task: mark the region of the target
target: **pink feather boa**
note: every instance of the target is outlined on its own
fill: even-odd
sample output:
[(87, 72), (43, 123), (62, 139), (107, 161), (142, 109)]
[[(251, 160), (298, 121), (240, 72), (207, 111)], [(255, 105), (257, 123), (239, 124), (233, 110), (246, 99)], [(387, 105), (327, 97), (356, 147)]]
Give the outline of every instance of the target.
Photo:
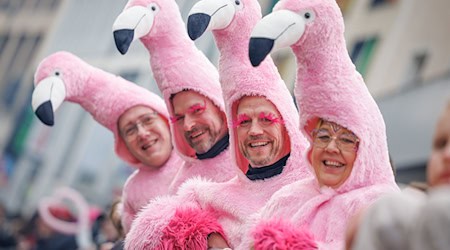
[(273, 220), (260, 223), (252, 233), (254, 240), (254, 249), (257, 250), (271, 249), (276, 250), (286, 250), (290, 249), (303, 250), (311, 250), (318, 249), (317, 243), (316, 243), (312, 234), (305, 228), (295, 228), (292, 224), (284, 222), (280, 220)]
[(175, 249), (179, 250), (183, 249), (196, 250), (202, 250), (207, 249), (207, 236), (211, 233), (215, 232), (220, 234), (225, 238), (222, 228), (215, 218), (216, 218), (213, 213), (207, 210), (202, 210), (194, 208), (188, 208), (186, 209), (181, 209), (177, 210), (173, 218), (169, 223), (169, 224), (164, 230), (160, 245), (155, 249)]

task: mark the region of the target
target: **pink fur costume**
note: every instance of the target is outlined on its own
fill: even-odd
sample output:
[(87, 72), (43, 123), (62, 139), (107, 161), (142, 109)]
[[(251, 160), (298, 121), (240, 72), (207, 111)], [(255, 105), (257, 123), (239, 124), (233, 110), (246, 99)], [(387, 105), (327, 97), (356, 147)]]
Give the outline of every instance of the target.
[[(179, 12), (178, 6), (174, 0), (130, 0), (123, 11), (116, 20), (113, 26), (116, 44), (121, 53), (125, 53), (132, 40), (139, 38), (150, 54), (150, 65), (157, 84), (162, 93), (170, 114), (174, 117), (171, 97), (182, 90), (193, 90), (203, 95), (212, 101), (218, 108), (224, 112), (224, 107), (217, 69), (211, 63), (189, 38), (186, 32), (184, 23)], [(171, 126), (172, 137), (176, 149), (186, 162), (179, 170), (171, 186), (171, 193), (175, 193), (179, 186), (186, 180), (195, 176), (200, 176), (214, 181), (221, 182), (229, 180), (235, 175), (234, 168), (230, 162), (231, 157), (228, 148), (213, 158), (201, 160), (197, 159), (194, 150), (189, 145), (184, 137), (184, 132)], [(131, 29), (134, 35), (128, 34)]]
[[(290, 46), (297, 58), (298, 69), (295, 93), (300, 109), (300, 126), (305, 135), (311, 140), (311, 132), (320, 118), (339, 124), (355, 133), (360, 141), (352, 172), (346, 181), (339, 188), (320, 187), (316, 179), (303, 180), (286, 186), (275, 194), (264, 208), (255, 216), (253, 220), (284, 220), (298, 227), (304, 227), (311, 232), (321, 249), (342, 249), (344, 245), (344, 237), (347, 223), (351, 216), (372, 203), (384, 194), (398, 191), (389, 161), (385, 125), (380, 110), (369, 92), (361, 76), (356, 70), (348, 55), (344, 38), (344, 22), (339, 8), (334, 0), (282, 0), (276, 6), (273, 13), (263, 18), (254, 28), (249, 48), (252, 64), (257, 65), (262, 56), (257, 53), (267, 53), (272, 49)], [(290, 239), (276, 238), (254, 239), (248, 238), (245, 243), (247, 248), (255, 242), (264, 242), (282, 245)], [(256, 229), (255, 235), (259, 235), (270, 226), (269, 222)], [(261, 250), (266, 246), (261, 244)]]
[(50, 111), (51, 116), (63, 101), (77, 103), (90, 113), (96, 121), (111, 131), (114, 135), (116, 155), (136, 169), (126, 182), (123, 191), (123, 197), (124, 211), (122, 219), (123, 226), (126, 232), (128, 231), (132, 220), (139, 209), (155, 196), (167, 194), (169, 186), (176, 172), (183, 161), (174, 151), (168, 161), (158, 169), (151, 168), (143, 164), (130, 153), (119, 133), (117, 124), (121, 115), (129, 109), (137, 105), (142, 105), (152, 108), (168, 121), (169, 116), (163, 100), (155, 94), (139, 86), (124, 79), (94, 67), (88, 64), (69, 52), (57, 52), (42, 60), (35, 73), (35, 89), (33, 93), (33, 107), (35, 111), (49, 100), (53, 105)]
[[(291, 96), (271, 59), (267, 59), (263, 67), (259, 68), (253, 68), (248, 61), (247, 56), (248, 41), (252, 26), (261, 18), (261, 11), (258, 2), (254, 0), (246, 0), (241, 2), (246, 7), (241, 11), (237, 11), (229, 18), (233, 20), (225, 29), (218, 31), (213, 31), (221, 54), (220, 63), (220, 74), (227, 113), (231, 144), (230, 149), (232, 153), (233, 159), (237, 166), (234, 171), (238, 176), (227, 182), (221, 183), (215, 183), (198, 179), (192, 179), (188, 181), (180, 188), (176, 197), (178, 201), (165, 197), (161, 197), (151, 203), (141, 212), (133, 225), (137, 227), (132, 236), (127, 237), (126, 244), (126, 249), (205, 249), (206, 243), (206, 235), (212, 232), (218, 232), (222, 234), (232, 248), (237, 249), (245, 232), (243, 225), (247, 218), (263, 206), (273, 193), (285, 185), (304, 178), (311, 176), (305, 158), (308, 142), (298, 129), (299, 117)], [(245, 174), (249, 163), (237, 147), (236, 134), (236, 129), (232, 122), (237, 119), (236, 115), (237, 103), (243, 96), (263, 96), (273, 103), (278, 109), (290, 139), (291, 154), (281, 174), (262, 180), (249, 180)], [(217, 3), (219, 8), (221, 2), (204, 0), (193, 7), (197, 14), (204, 9), (203, 3), (213, 4)], [(171, 218), (170, 222), (165, 222), (166, 218)], [(212, 23), (221, 22), (212, 19)], [(240, 50), (232, 49), (233, 45)], [(192, 23), (188, 23), (188, 27), (192, 27)]]

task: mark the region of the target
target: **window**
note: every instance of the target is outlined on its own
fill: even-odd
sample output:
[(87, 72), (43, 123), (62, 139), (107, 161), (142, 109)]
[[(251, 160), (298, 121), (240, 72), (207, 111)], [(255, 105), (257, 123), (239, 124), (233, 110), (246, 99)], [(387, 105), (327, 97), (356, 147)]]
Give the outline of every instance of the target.
[(267, 6), (265, 9), (262, 5), (262, 9), (263, 15), (264, 16), (272, 12), (274, 5), (280, 0), (267, 0), (265, 6)]
[(7, 9), (10, 7), (11, 3), (12, 0), (0, 0), (0, 11), (4, 10), (3, 11), (9, 10)]
[(4, 48), (5, 50), (6, 45), (8, 42), (9, 38), (9, 34), (0, 34), (0, 59), (1, 61), (1, 56), (3, 53)]
[[(10, 2), (6, 8), (8, 8), (8, 14), (13, 15), (20, 11), (23, 7), (24, 3), (24, 0), (13, 0), (15, 1), (10, 1)], [(3, 0), (0, 0), (1, 1)]]
[(32, 0), (32, 8), (35, 10), (39, 10), (37, 9), (44, 10), (55, 10), (59, 5), (61, 1), (62, 0)]
[(369, 65), (374, 54), (375, 49), (378, 41), (378, 37), (373, 37), (369, 38), (357, 41), (353, 47), (351, 54), (351, 58), (357, 69), (363, 77), (364, 76), (365, 76), (367, 72)]
[(7, 108), (11, 107), (14, 103), (17, 92), (21, 84), (30, 84), (22, 82), (22, 77), (27, 69), (36, 51), (38, 51), (37, 48), (40, 44), (42, 39), (40, 34), (34, 35), (30, 35), (22, 34), (19, 39), (15, 39), (17, 42), (17, 46), (16, 46), (12, 57), (10, 58), (5, 75), (5, 84), (2, 95), (2, 100)]
[[(16, 125), (8, 141), (4, 152), (14, 159), (18, 158), (22, 154), (25, 147), (27, 137), (30, 131), (30, 127), (34, 116), (32, 109), (30, 109), (28, 104), (24, 104), (19, 113), (15, 118), (15, 123)], [(28, 95), (31, 100), (31, 90)]]
[(54, 10), (58, 7), (61, 1), (62, 0), (48, 0), (50, 1), (49, 5), (49, 9)]
[(370, 6), (371, 8), (375, 8), (387, 4), (397, 1), (398, 0), (371, 0), (371, 4)]
[(424, 67), (426, 63), (428, 57), (428, 53), (426, 51), (422, 51), (414, 54), (407, 69), (406, 68), (406, 73), (404, 78), (403, 85), (413, 84), (414, 85), (419, 85), (421, 82), (421, 75)]

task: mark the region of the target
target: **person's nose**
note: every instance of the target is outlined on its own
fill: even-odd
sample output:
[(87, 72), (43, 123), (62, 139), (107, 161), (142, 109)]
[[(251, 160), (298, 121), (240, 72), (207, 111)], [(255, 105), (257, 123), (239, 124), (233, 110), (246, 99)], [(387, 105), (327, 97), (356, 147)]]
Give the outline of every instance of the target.
[(150, 132), (148, 129), (147, 129), (139, 122), (140, 123), (136, 123), (137, 133), (139, 137), (145, 136), (151, 133)]
[(183, 125), (184, 131), (189, 131), (194, 127), (195, 123), (195, 119), (194, 119), (189, 115), (185, 115), (184, 120), (184, 121)]
[(252, 122), (249, 129), (249, 134), (252, 135), (259, 135), (263, 133), (263, 130), (261, 126), (258, 121), (254, 122), (252, 120)]
[(337, 138), (333, 137), (332, 137), (330, 142), (328, 144), (325, 149), (326, 149), (327, 152), (339, 152), (339, 148), (337, 142)]

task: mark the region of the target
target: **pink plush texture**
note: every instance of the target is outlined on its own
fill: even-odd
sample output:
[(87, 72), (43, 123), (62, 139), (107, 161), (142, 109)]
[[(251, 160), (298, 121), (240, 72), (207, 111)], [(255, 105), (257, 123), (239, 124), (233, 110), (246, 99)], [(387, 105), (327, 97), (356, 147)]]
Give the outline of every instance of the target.
[(187, 162), (179, 169), (170, 185), (169, 190), (169, 194), (175, 194), (181, 185), (189, 179), (195, 177), (202, 177), (205, 179), (215, 182), (224, 182), (229, 180), (236, 175), (235, 168), (231, 160), (231, 153), (230, 148), (227, 148), (217, 156), (213, 158), (200, 160), (196, 160), (195, 162)]
[(290, 224), (279, 220), (275, 220), (273, 221), (263, 222), (257, 225), (256, 229), (253, 233), (254, 243), (254, 249), (257, 250), (273, 249), (274, 250), (313, 250), (318, 248), (313, 236), (309, 231), (304, 228), (297, 228)]
[[(204, 209), (212, 210), (217, 220), (222, 227), (228, 243), (234, 249), (246, 249), (239, 246), (246, 229), (243, 225), (248, 217), (262, 207), (272, 194), (283, 186), (311, 175), (308, 170), (305, 158), (305, 154), (308, 143), (298, 129), (298, 112), (295, 108), (292, 98), (271, 60), (267, 60), (260, 69), (254, 69), (245, 59), (247, 54), (248, 42), (252, 25), (261, 17), (259, 3), (253, 0), (242, 1), (246, 10), (234, 17), (233, 22), (225, 29), (220, 31), (222, 36), (215, 32), (216, 40), (221, 52), (220, 71), (228, 117), (231, 113), (231, 105), (245, 95), (263, 95), (275, 104), (283, 118), (291, 140), (291, 155), (282, 173), (269, 179), (252, 181), (247, 178), (244, 173), (248, 165), (247, 161), (242, 160), (242, 156), (234, 145), (235, 131), (230, 120), (228, 122), (231, 140), (230, 147), (233, 157), (233, 162), (240, 166), (232, 170), (239, 176), (227, 182), (221, 183), (215, 183), (199, 179), (192, 179), (185, 182), (179, 189), (176, 197), (166, 204), (160, 201), (150, 203), (143, 211), (133, 224), (135, 235), (129, 234), (127, 240), (129, 249), (140, 249), (138, 238), (144, 238), (154, 246), (160, 244), (161, 238), (160, 231), (164, 231), (174, 216), (174, 211), (190, 206), (197, 208), (199, 212)], [(235, 29), (239, 27), (239, 32), (233, 32), (227, 29)], [(155, 224), (159, 226), (148, 228), (147, 224)], [(232, 42), (236, 48), (232, 49)], [(223, 42), (218, 42), (221, 38)]]
[(276, 68), (271, 57), (267, 57), (257, 69), (251, 65), (248, 59), (248, 42), (253, 27), (261, 18), (261, 8), (257, 0), (242, 0), (244, 8), (236, 13), (232, 21), (226, 28), (213, 31), (216, 43), (220, 52), (219, 67), (219, 71), (227, 112), (227, 117), (229, 117), (228, 125), (230, 129), (230, 145), (236, 162), (241, 169), (246, 172), (248, 162), (238, 148), (234, 148), (237, 146), (236, 129), (231, 122), (238, 118), (235, 116), (239, 100), (244, 96), (264, 96), (276, 106), (283, 119), (283, 123), (287, 130), (290, 138), (291, 148), (291, 155), (285, 168), (287, 172), (294, 171), (298, 172), (298, 176), (297, 180), (311, 175), (304, 157), (309, 144), (306, 138), (302, 135), (298, 129), (299, 116), (291, 95)]
[[(134, 6), (146, 6), (150, 3), (156, 4), (161, 8), (155, 17), (153, 25), (149, 33), (140, 39), (149, 52), (151, 68), (157, 84), (162, 93), (170, 114), (174, 116), (170, 96), (186, 89), (193, 90), (207, 97), (221, 110), (225, 112), (221, 89), (217, 70), (214, 66), (189, 38), (185, 29), (185, 25), (179, 12), (178, 6), (174, 0), (130, 0), (124, 10)], [(195, 176), (201, 176), (219, 182), (227, 181), (235, 175), (234, 168), (230, 162), (230, 154), (229, 149), (224, 150), (221, 154), (212, 159), (202, 160), (196, 159), (195, 152), (187, 143), (183, 135), (183, 131), (178, 131), (171, 125), (172, 137), (176, 149), (186, 162), (180, 169), (171, 186), (171, 193), (175, 193), (179, 186), (186, 180)]]
[(301, 127), (306, 135), (310, 135), (311, 129), (315, 127), (314, 118), (319, 117), (339, 124), (354, 132), (360, 140), (360, 144), (352, 173), (346, 182), (337, 191), (344, 192), (352, 190), (356, 187), (363, 187), (376, 184), (396, 185), (389, 161), (385, 124), (381, 113), (375, 101), (369, 92), (362, 77), (356, 70), (348, 54), (344, 37), (344, 24), (341, 12), (336, 2), (331, 0), (311, 1), (280, 1), (274, 9), (288, 9), (297, 13), (304, 9), (312, 9), (317, 13), (314, 21), (307, 25), (304, 35), (292, 48), (297, 58), (298, 67), (295, 93), (300, 109)]
[(38, 84), (43, 79), (54, 75), (54, 71), (59, 71), (66, 88), (66, 100), (79, 104), (94, 117), (94, 119), (113, 133), (115, 141), (115, 149), (118, 156), (137, 169), (128, 179), (123, 190), (124, 209), (123, 224), (125, 231), (130, 227), (132, 219), (141, 206), (154, 196), (166, 194), (173, 177), (183, 161), (178, 155), (173, 153), (167, 162), (158, 169), (152, 169), (140, 163), (128, 150), (118, 131), (117, 122), (121, 115), (130, 108), (139, 105), (149, 106), (168, 120), (169, 116), (163, 100), (155, 94), (139, 86), (124, 79), (94, 67), (88, 64), (69, 52), (57, 52), (43, 59), (35, 72), (35, 83)]
[(222, 229), (215, 218), (214, 214), (206, 210), (188, 208), (186, 209), (180, 209), (176, 211), (174, 216), (167, 227), (163, 230), (162, 244), (156, 248), (159, 249), (207, 249), (207, 236), (211, 233), (218, 233), (223, 235)]
[(68, 52), (61, 51), (53, 54), (42, 60), (37, 69), (35, 75), (35, 83), (37, 84), (43, 79), (53, 75), (55, 71), (59, 71), (66, 87), (66, 100), (72, 102), (80, 104), (83, 108), (91, 114), (95, 120), (108, 129), (114, 134), (116, 153), (125, 161), (138, 168), (140, 162), (129, 152), (119, 134), (117, 127), (117, 122), (121, 115), (130, 108), (139, 105), (149, 106), (168, 120), (169, 116), (163, 100), (155, 94), (143, 88), (120, 77), (109, 73), (97, 68), (93, 67), (74, 55)]
[(161, 246), (165, 230), (168, 226), (177, 211), (178, 210), (173, 208), (176, 207), (181, 210), (196, 209), (197, 205), (187, 200), (177, 199), (173, 196), (161, 196), (155, 198), (144, 207), (137, 215), (135, 220), (134, 220), (131, 228), (125, 239), (125, 249), (156, 249)]
[[(255, 216), (255, 220), (275, 218), (289, 218), (291, 223), (297, 226), (308, 226), (322, 249), (342, 249), (344, 245), (345, 230), (349, 219), (361, 209), (371, 204), (384, 194), (398, 191), (389, 161), (384, 121), (376, 103), (368, 91), (361, 76), (356, 70), (348, 55), (344, 38), (344, 25), (342, 16), (338, 6), (334, 0), (318, 0), (314, 1), (298, 0), (282, 0), (276, 5), (275, 10), (288, 9), (296, 13), (300, 13), (304, 10), (312, 10), (316, 13), (313, 21), (307, 24), (303, 36), (292, 47), (297, 58), (298, 68), (297, 80), (295, 92), (300, 108), (301, 127), (304, 133), (309, 136), (311, 131), (314, 127), (318, 117), (340, 124), (354, 132), (359, 137), (360, 142), (352, 172), (348, 179), (337, 189), (326, 187), (320, 188), (316, 179), (303, 180), (286, 186), (275, 194), (264, 208)], [(251, 240), (245, 243), (251, 245)]]
[[(146, 7), (149, 3), (154, 3), (158, 5), (160, 9), (156, 16), (152, 27), (149, 33), (140, 39), (149, 52), (151, 68), (157, 84), (162, 93), (170, 112), (173, 112), (170, 97), (174, 94), (186, 89), (194, 90), (207, 97), (224, 112), (224, 107), (217, 69), (195, 45), (188, 36), (176, 2), (173, 0), (130, 0), (124, 10), (134, 6), (142, 6)], [(186, 143), (181, 133), (174, 132), (176, 149), (183, 155), (189, 158), (195, 157), (195, 153), (191, 147)]]
[(133, 220), (142, 207), (144, 207), (151, 199), (160, 195), (169, 194), (170, 186), (177, 171), (184, 161), (180, 158), (176, 152), (172, 151), (170, 158), (161, 168), (157, 169), (141, 168), (130, 175), (124, 185), (122, 193), (123, 211), (122, 217), (121, 219), (124, 232), (129, 232)]

